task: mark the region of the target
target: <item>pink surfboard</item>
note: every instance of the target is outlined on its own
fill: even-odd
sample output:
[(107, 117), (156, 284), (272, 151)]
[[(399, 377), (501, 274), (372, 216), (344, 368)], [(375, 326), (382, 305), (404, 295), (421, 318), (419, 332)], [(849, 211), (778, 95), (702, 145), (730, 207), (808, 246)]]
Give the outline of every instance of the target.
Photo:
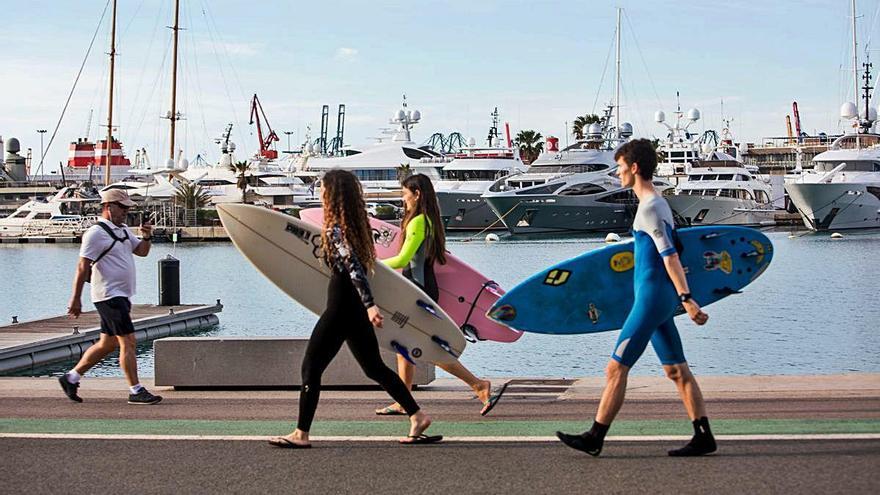
[[(461, 260), (447, 252), (445, 265), (435, 264), (434, 268), (439, 290), (439, 303), (442, 308), (459, 326), (469, 340), (488, 340), (500, 342), (514, 342), (522, 336), (522, 332), (504, 326), (485, 316), (488, 310), (505, 292), (495, 283)], [(373, 229), (377, 258), (382, 259), (390, 258), (398, 254), (402, 240), (399, 227), (370, 216), (370, 224)], [(311, 208), (299, 211), (300, 218), (308, 222), (319, 225), (323, 224), (323, 208)]]

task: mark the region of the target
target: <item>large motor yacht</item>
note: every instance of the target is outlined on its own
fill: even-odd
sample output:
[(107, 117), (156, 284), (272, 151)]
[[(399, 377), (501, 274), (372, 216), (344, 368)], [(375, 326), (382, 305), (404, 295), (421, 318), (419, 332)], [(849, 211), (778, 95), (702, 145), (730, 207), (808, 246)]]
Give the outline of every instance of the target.
[(707, 157), (694, 161), (686, 168), (687, 172), (676, 188), (667, 190), (665, 197), (673, 211), (685, 220), (686, 224), (701, 225), (719, 224), (724, 225), (774, 225), (776, 210), (771, 203), (771, 188), (769, 184), (755, 176), (735, 157), (721, 151), (711, 151)]
[[(637, 206), (637, 199), (631, 190), (622, 188), (616, 173), (615, 148), (632, 135), (632, 126), (625, 122), (621, 124), (619, 133), (610, 120), (613, 107), (609, 106), (600, 122), (589, 125), (585, 138), (559, 151), (556, 138), (547, 138), (547, 148), (525, 173), (511, 175), (495, 182), (483, 196), (511, 233), (517, 234), (609, 231), (625, 231), (631, 227)], [(661, 191), (670, 187), (666, 181), (658, 179), (654, 182)]]
[(86, 191), (67, 186), (49, 199), (35, 198), (27, 202), (5, 218), (0, 218), (0, 237), (73, 237), (82, 235), (85, 230), (97, 221), (100, 210), (100, 206), (96, 191)]
[(373, 145), (358, 149), (344, 149), (337, 155), (324, 155), (312, 143), (305, 147), (297, 167), (297, 175), (307, 182), (317, 179), (325, 172), (332, 169), (341, 169), (350, 171), (358, 177), (365, 189), (374, 189), (397, 190), (399, 196), (400, 178), (410, 173), (421, 173), (434, 180), (440, 179), (440, 171), (445, 163), (441, 154), (427, 146), (420, 146), (411, 140), (411, 131), (414, 125), (420, 122), (422, 116), (418, 110), (409, 110), (404, 99), (403, 107), (390, 119), (390, 123), (396, 127), (389, 140), (381, 139)]
[(526, 168), (515, 149), (511, 145), (509, 129), (506, 138), (506, 146), (501, 146), (498, 128), (498, 109), (492, 115), (494, 124), (490, 127), (487, 147), (477, 147), (474, 138), (470, 139), (467, 146), (458, 153), (451, 155), (451, 161), (441, 170), (442, 178), (434, 183), (442, 216), (449, 230), (503, 229), (504, 225), (490, 208), (482, 196), (494, 182), (511, 174), (524, 172)]
[(863, 107), (861, 113), (853, 102), (844, 103), (840, 110), (841, 117), (853, 123), (853, 131), (836, 139), (828, 150), (816, 155), (812, 161), (814, 165), (812, 170), (802, 172), (784, 185), (792, 202), (808, 228), (815, 231), (872, 228), (880, 227), (880, 135), (870, 132), (877, 121), (877, 110), (870, 106), (871, 86), (870, 64), (864, 63)]

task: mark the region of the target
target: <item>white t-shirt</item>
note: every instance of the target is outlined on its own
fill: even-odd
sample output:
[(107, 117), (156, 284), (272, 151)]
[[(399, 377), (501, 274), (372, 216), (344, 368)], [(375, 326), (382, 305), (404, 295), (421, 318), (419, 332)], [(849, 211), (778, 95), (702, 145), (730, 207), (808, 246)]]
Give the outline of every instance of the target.
[[(107, 219), (102, 218), (98, 220), (110, 228), (118, 238), (123, 239), (128, 236), (127, 240), (117, 243), (92, 267), (90, 296), (93, 303), (108, 300), (115, 297), (123, 297), (130, 298), (135, 294), (136, 284), (136, 277), (133, 253), (141, 241), (127, 225), (117, 226)], [(79, 256), (94, 261), (114, 242), (111, 237), (100, 225), (93, 225), (84, 234)]]

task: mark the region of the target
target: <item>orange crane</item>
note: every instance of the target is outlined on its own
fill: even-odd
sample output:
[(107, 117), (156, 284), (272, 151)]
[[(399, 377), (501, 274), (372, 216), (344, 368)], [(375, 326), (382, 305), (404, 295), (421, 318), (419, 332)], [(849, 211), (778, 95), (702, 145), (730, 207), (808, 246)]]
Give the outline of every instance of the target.
[[(267, 159), (277, 159), (278, 155), (277, 150), (270, 148), (274, 142), (279, 141), (279, 138), (271, 127), (259, 100), (256, 94), (254, 94), (251, 106), (250, 124), (253, 125), (256, 121), (257, 132), (260, 145), (260, 156)], [(264, 139), (260, 116), (262, 114), (262, 121), (265, 122), (268, 133)]]

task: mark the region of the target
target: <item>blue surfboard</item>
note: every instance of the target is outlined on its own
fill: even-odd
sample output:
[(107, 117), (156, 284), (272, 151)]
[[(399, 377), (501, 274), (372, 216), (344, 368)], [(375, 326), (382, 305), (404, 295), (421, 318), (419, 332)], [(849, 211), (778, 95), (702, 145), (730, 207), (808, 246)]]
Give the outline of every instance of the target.
[[(516, 330), (549, 334), (576, 334), (602, 332), (621, 328), (633, 305), (634, 298), (633, 279), (633, 241), (629, 240), (592, 251), (552, 266), (532, 276), (509, 291), (489, 309), (487, 316)], [(684, 249), (680, 256), (692, 296), (702, 307), (738, 292), (764, 272), (772, 259), (773, 249), (771, 241), (759, 230), (735, 226), (702, 226), (677, 230)], [(676, 314), (684, 313), (680, 306)]]

